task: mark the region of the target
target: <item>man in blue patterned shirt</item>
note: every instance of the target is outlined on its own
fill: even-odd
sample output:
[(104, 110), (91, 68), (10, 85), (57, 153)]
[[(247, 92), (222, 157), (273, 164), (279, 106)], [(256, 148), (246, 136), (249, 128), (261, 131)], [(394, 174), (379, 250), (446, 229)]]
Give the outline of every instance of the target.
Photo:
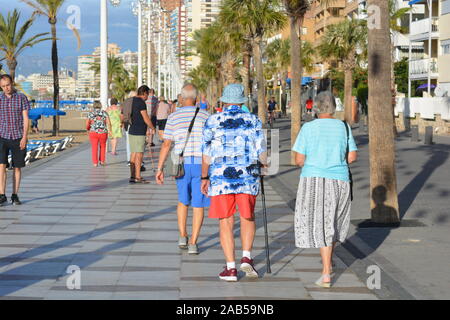
[(255, 223), (254, 210), (259, 188), (260, 167), (258, 161), (265, 163), (265, 157), (266, 145), (261, 122), (258, 117), (242, 110), (242, 106), (246, 100), (243, 86), (239, 84), (231, 84), (226, 87), (220, 101), (224, 103), (224, 111), (209, 117), (205, 124), (203, 135), (202, 150), (203, 154), (202, 175), (202, 192), (211, 197), (211, 205), (208, 217), (219, 219), (220, 239), (227, 263), (227, 267), (219, 276), (220, 280), (231, 281), (237, 281), (237, 272), (235, 262), (234, 239), (233, 231), (234, 223), (234, 214), (238, 205), (241, 218), (241, 236), (243, 251), (240, 269), (250, 277), (258, 277), (251, 255), (256, 228)]

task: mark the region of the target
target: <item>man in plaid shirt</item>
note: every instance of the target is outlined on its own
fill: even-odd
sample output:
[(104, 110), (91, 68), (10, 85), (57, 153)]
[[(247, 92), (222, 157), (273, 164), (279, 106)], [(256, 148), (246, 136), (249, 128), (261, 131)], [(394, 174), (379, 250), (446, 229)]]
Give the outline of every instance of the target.
[(21, 168), (25, 167), (25, 161), (27, 142), (27, 134), (29, 123), (28, 113), (30, 105), (25, 95), (17, 92), (13, 86), (13, 81), (10, 75), (0, 75), (0, 87), (3, 91), (0, 95), (0, 206), (8, 201), (5, 194), (6, 184), (6, 169), (8, 162), (8, 157), (11, 152), (12, 158), (12, 166), (14, 167), (13, 176), (13, 192), (11, 199), (13, 205), (20, 205), (21, 203), (18, 197), (18, 193), (21, 179)]

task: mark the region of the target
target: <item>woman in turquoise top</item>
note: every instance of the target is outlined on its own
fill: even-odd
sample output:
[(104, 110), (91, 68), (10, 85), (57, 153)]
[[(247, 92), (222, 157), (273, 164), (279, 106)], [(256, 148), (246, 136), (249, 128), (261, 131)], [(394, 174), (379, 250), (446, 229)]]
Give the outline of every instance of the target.
[(351, 128), (345, 122), (332, 118), (336, 108), (334, 96), (329, 92), (321, 92), (316, 99), (316, 110), (319, 119), (304, 124), (293, 148), (296, 153), (296, 164), (302, 168), (298, 190), (295, 213), (295, 236), (296, 246), (302, 248), (320, 248), (323, 266), (322, 275), (316, 282), (318, 286), (330, 288), (331, 284), (332, 268), (332, 255), (336, 243), (345, 241), (349, 228), (351, 201), (351, 190), (348, 164), (357, 160), (357, 148), (351, 132)]

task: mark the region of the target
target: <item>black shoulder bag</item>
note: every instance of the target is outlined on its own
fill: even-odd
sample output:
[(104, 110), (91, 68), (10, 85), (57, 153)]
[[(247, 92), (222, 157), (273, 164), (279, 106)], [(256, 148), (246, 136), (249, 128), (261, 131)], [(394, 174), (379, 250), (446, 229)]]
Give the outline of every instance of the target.
[(347, 139), (346, 154), (345, 159), (347, 163), (349, 175), (350, 185), (350, 189), (351, 201), (353, 201), (353, 180), (352, 175), (348, 161), (349, 149), (349, 142), (350, 134), (348, 126), (345, 120), (343, 121), (346, 131)]
[(186, 140), (181, 153), (177, 156), (171, 158), (174, 162), (172, 175), (176, 178), (180, 178), (184, 176), (185, 175), (184, 164), (184, 157), (183, 159), (184, 152), (190, 137), (195, 121), (197, 115), (201, 108), (197, 106), (195, 114), (190, 124), (188, 131)]

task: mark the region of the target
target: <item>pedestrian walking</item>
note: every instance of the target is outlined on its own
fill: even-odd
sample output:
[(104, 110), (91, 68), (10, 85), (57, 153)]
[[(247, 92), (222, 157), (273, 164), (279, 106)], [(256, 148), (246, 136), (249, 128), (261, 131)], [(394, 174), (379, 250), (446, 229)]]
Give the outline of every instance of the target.
[(99, 162), (103, 167), (105, 165), (106, 157), (106, 145), (108, 137), (108, 134), (111, 130), (111, 125), (108, 114), (107, 112), (102, 110), (102, 106), (100, 102), (96, 101), (93, 105), (94, 110), (88, 114), (88, 118), (86, 121), (86, 126), (91, 144), (92, 152), (92, 162), (94, 167), (98, 167)]
[(323, 266), (321, 277), (316, 282), (317, 286), (329, 288), (331, 286), (332, 268), (332, 257), (336, 243), (345, 241), (349, 228), (351, 204), (351, 185), (348, 164), (357, 160), (357, 148), (349, 126), (345, 122), (332, 118), (336, 108), (335, 100), (331, 92), (321, 92), (316, 99), (316, 107), (318, 114), (318, 119), (304, 124), (297, 138), (292, 150), (296, 152), (295, 157), (296, 164), (302, 168), (298, 190), (295, 211), (295, 243), (298, 248), (320, 248)]
[(128, 94), (128, 98), (123, 102), (122, 110), (121, 108), (122, 121), (122, 125), (125, 131), (126, 139), (127, 159), (128, 167), (130, 164), (131, 154), (130, 150), (129, 139), (129, 133), (128, 135), (130, 124), (131, 126), (131, 118), (130, 120), (131, 114), (133, 98), (136, 96), (136, 91), (132, 91)]
[[(195, 86), (191, 84), (186, 84), (182, 89), (182, 96), (183, 106), (174, 113), (169, 116), (164, 133), (164, 141), (161, 149), (156, 179), (158, 184), (163, 184), (165, 176), (163, 169), (171, 147), (174, 143), (174, 153), (177, 155), (183, 155), (184, 161), (184, 175), (176, 180), (178, 192), (178, 206), (177, 210), (178, 224), (180, 235), (178, 244), (180, 248), (188, 248), (188, 254), (198, 254), (198, 247), (197, 243), (204, 217), (204, 208), (209, 207), (210, 203), (209, 198), (201, 193), (201, 173), (202, 153), (201, 148), (203, 127), (209, 115), (206, 111), (195, 107), (197, 94), (197, 90)], [(193, 207), (193, 221), (192, 234), (190, 238), (188, 236), (186, 225), (189, 205)], [(191, 133), (188, 132), (192, 125)]]
[(237, 271), (235, 262), (234, 217), (237, 205), (240, 213), (242, 250), (243, 250), (240, 268), (249, 277), (258, 277), (251, 254), (256, 230), (254, 210), (257, 196), (260, 189), (260, 168), (258, 160), (266, 164), (265, 157), (266, 146), (261, 122), (257, 116), (243, 111), (241, 107), (245, 102), (244, 87), (240, 84), (231, 84), (226, 87), (220, 100), (224, 105), (223, 112), (210, 116), (205, 124), (202, 147), (203, 154), (202, 177), (202, 193), (211, 197), (210, 218), (219, 219), (220, 240), (226, 261), (226, 266), (223, 272), (219, 274), (219, 279), (227, 281), (237, 281)]
[(111, 129), (109, 137), (111, 142), (111, 155), (117, 155), (117, 149), (118, 139), (122, 138), (122, 127), (123, 129), (122, 120), (122, 114), (121, 109), (118, 105), (118, 100), (112, 97), (110, 101), (110, 106), (107, 110), (111, 125)]
[[(150, 108), (150, 118), (154, 128), (158, 127), (157, 126), (157, 114), (159, 101), (157, 97), (155, 95), (155, 91), (154, 89), (150, 89), (150, 95), (147, 101), (146, 100), (147, 106), (151, 107)], [(156, 129), (152, 130), (150, 128), (148, 134), (150, 146), (152, 147), (156, 146), (155, 145), (153, 141), (153, 138), (156, 133)]]
[(40, 133), (38, 127), (38, 119), (32, 119), (31, 122), (31, 128), (33, 133), (38, 134)]
[(200, 101), (199, 99), (198, 106), (203, 110), (205, 110), (209, 112), (210, 108), (210, 105), (206, 98), (206, 95), (202, 94), (201, 93)]
[(313, 102), (312, 98), (309, 98), (306, 102), (306, 109), (307, 113), (312, 113), (313, 106)]
[(137, 96), (133, 98), (131, 108), (131, 117), (130, 115), (131, 124), (129, 128), (129, 139), (131, 156), (130, 159), (130, 183), (150, 183), (141, 177), (141, 168), (143, 161), (143, 156), (145, 148), (147, 129), (149, 126), (153, 131), (155, 129), (148, 115), (147, 111), (146, 102), (150, 93), (150, 88), (144, 85), (138, 89)]
[(18, 196), (21, 179), (21, 170), (25, 165), (25, 160), (27, 144), (29, 122), (28, 113), (30, 109), (30, 103), (25, 95), (16, 91), (12, 77), (9, 75), (0, 75), (0, 86), (3, 92), (0, 95), (0, 206), (4, 205), (7, 201), (6, 192), (6, 183), (7, 179), (6, 170), (8, 163), (8, 157), (10, 153), (12, 157), (13, 177), (13, 189), (11, 199), (12, 205), (20, 205), (21, 203)]
[(171, 105), (164, 99), (166, 98), (162, 96), (159, 98), (159, 102), (157, 110), (157, 119), (158, 133), (158, 137), (161, 143), (163, 140), (163, 136), (166, 124), (168, 117), (171, 112)]

